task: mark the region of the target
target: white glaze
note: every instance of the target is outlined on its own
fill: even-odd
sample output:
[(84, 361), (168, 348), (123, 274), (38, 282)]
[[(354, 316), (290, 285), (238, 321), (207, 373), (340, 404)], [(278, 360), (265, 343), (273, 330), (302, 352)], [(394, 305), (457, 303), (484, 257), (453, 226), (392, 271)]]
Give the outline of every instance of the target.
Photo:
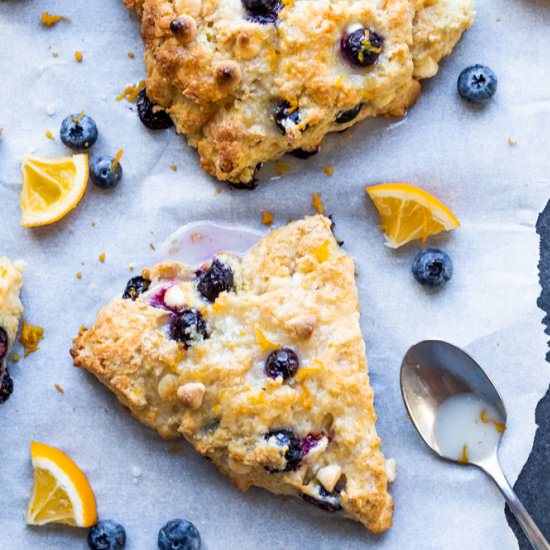
[[(467, 455), (470, 462), (474, 462), (487, 456), (495, 449), (502, 434), (498, 430), (495, 421), (502, 425), (503, 419), (497, 410), (481, 398), (473, 394), (459, 394), (446, 400), (438, 409), (434, 429), (436, 443), (442, 455), (455, 460), (462, 458), (464, 445), (467, 445)], [(490, 421), (484, 422), (480, 416), (485, 410), (484, 419)]]

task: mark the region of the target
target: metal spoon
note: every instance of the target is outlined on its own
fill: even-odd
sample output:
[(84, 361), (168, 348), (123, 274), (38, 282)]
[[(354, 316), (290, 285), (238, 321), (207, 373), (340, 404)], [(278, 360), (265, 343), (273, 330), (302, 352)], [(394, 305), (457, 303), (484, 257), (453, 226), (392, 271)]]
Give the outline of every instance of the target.
[[(439, 406), (449, 398), (461, 394), (473, 394), (481, 398), (500, 413), (505, 425), (506, 419), (506, 411), (501, 397), (488, 377), (476, 361), (459, 348), (442, 341), (423, 341), (410, 348), (403, 359), (400, 379), (402, 396), (408, 413), (418, 433), (429, 447), (440, 457), (458, 463), (462, 463), (443, 455), (435, 437), (435, 424)], [(467, 462), (480, 468), (494, 480), (528, 539), (535, 550), (550, 550), (550, 545), (518, 498), (505, 476), (499, 463), (497, 450), (502, 436), (499, 436), (493, 449), (482, 457)]]

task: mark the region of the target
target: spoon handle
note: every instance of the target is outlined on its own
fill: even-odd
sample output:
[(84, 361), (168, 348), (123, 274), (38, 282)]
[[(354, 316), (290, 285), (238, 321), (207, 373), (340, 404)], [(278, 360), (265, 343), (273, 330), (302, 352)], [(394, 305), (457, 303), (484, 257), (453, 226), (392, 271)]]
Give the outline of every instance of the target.
[(517, 520), (534, 550), (550, 550), (550, 545), (536, 524), (519, 499), (506, 477), (496, 455), (479, 465), (494, 481), (503, 495), (508, 504), (511, 511)]

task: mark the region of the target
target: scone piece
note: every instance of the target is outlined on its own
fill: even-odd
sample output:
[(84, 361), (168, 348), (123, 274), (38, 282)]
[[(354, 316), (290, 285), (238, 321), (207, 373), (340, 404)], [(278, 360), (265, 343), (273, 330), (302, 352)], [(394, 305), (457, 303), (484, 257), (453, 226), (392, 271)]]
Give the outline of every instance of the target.
[(20, 262), (11, 263), (6, 257), (0, 257), (0, 403), (5, 402), (12, 393), (13, 383), (7, 368), (7, 362), (8, 356), (17, 334), (20, 319), (23, 312), (23, 307), (19, 296), (22, 285), (23, 264)]
[(473, 20), (473, 0), (123, 0), (140, 15), (147, 70), (147, 96), (170, 113), (178, 132), (186, 134), (189, 143), (198, 149), (202, 167), (218, 179), (244, 184), (252, 181), (257, 167), (266, 160), (275, 159), (292, 150), (315, 151), (327, 132), (340, 131), (369, 116), (382, 115), (402, 115), (415, 100), (420, 90), (419, 80), (436, 74), (440, 59), (449, 53)]
[(325, 510), (344, 513), (377, 533), (390, 527), (393, 504), (387, 489), (385, 464), (376, 430), (372, 391), (368, 379), (364, 343), (360, 329), (353, 260), (339, 248), (327, 217), (315, 216), (291, 223), (270, 233), (241, 259), (222, 254), (196, 272), (177, 262), (165, 262), (143, 271), (143, 276), (130, 280), (126, 292), (101, 310), (93, 327), (81, 331), (71, 352), (76, 366), (88, 369), (107, 385), (138, 420), (152, 427), (168, 439), (182, 434), (198, 451), (211, 459), (242, 491), (254, 484), (276, 493), (297, 495)]

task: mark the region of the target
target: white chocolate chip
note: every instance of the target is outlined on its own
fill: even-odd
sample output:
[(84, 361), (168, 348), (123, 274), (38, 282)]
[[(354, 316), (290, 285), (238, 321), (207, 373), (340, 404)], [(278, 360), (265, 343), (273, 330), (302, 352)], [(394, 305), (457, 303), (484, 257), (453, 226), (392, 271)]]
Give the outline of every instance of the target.
[(306, 339), (310, 337), (315, 327), (316, 323), (316, 317), (311, 314), (307, 314), (303, 315), (300, 315), (289, 320), (286, 324), (288, 328), (294, 332), (295, 336), (301, 339)]
[(387, 478), (390, 483), (394, 481), (396, 477), (396, 463), (395, 459), (391, 458), (387, 458), (385, 462), (385, 466)]
[(199, 409), (202, 404), (206, 389), (203, 383), (188, 383), (181, 386), (177, 389), (177, 396), (180, 401), (183, 404), (193, 410)]
[(341, 476), (342, 472), (342, 468), (337, 464), (331, 464), (322, 468), (317, 472), (316, 476), (319, 481), (328, 492), (332, 492), (337, 483)]
[(176, 285), (171, 287), (166, 291), (164, 299), (166, 305), (170, 307), (175, 308), (183, 307), (185, 304), (185, 295), (183, 291), (180, 286)]
[(175, 0), (174, 5), (177, 15), (187, 14), (196, 17), (200, 15), (201, 9), (201, 0)]
[(176, 392), (177, 386), (177, 377), (172, 374), (165, 374), (161, 379), (158, 384), (157, 390), (161, 399), (166, 400), (174, 397)]

